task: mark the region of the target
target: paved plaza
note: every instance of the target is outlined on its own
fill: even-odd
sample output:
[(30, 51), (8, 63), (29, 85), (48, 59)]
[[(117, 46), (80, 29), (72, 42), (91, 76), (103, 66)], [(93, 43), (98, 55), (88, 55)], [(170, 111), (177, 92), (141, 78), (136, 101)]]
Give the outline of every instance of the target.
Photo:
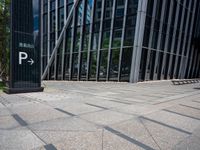
[(33, 93), (9, 95), (0, 92), (0, 150), (93, 150), (137, 150), (141, 149), (152, 150), (154, 149), (159, 150), (200, 150), (200, 96), (199, 83), (176, 86), (169, 81), (138, 83), (137, 84), (123, 83), (83, 82), (59, 82), (52, 81), (48, 82), (44, 82), (45, 92), (41, 93)]

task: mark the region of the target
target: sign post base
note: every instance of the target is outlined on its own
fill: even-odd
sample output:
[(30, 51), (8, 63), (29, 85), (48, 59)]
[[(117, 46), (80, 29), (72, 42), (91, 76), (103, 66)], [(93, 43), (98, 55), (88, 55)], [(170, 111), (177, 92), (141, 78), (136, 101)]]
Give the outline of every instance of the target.
[(6, 89), (5, 87), (3, 91), (8, 94), (16, 94), (23, 93), (38, 92), (43, 92), (44, 88), (43, 87), (33, 88), (10, 88), (6, 87)]

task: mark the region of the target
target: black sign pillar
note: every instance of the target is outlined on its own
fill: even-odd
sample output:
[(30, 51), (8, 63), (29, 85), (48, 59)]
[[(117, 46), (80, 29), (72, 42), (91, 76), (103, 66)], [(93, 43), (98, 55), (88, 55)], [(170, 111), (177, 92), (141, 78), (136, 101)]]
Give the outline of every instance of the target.
[(41, 86), (41, 75), (40, 68), (41, 64), (40, 51), (40, 46), (39, 42), (40, 38), (39, 29), (39, 0), (12, 0), (11, 5), (11, 39), (10, 62), (10, 67), (9, 84), (5, 91), (7, 93), (13, 93), (34, 92), (43, 91), (43, 88)]

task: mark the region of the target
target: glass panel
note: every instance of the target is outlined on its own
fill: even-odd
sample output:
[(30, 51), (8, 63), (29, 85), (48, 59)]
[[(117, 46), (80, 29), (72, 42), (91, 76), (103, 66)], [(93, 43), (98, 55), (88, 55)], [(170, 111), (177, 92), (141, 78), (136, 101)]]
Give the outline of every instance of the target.
[[(169, 67), (169, 66), (170, 61), (169, 63), (170, 59), (171, 56), (171, 60), (173, 56), (169, 54), (165, 54), (166, 56), (166, 61), (164, 65), (166, 65), (164, 67), (164, 71), (161, 75), (161, 77), (164, 76), (164, 79), (169, 79), (169, 77), (168, 72), (170, 68)], [(172, 66), (170, 67), (175, 67), (173, 66)]]
[(146, 64), (147, 58), (148, 49), (144, 49), (143, 47), (142, 52), (141, 59), (140, 68), (139, 77), (139, 81), (144, 81), (145, 79)]
[(78, 53), (74, 53), (73, 56), (73, 58), (72, 61), (73, 59), (72, 64), (72, 80), (77, 80), (78, 75), (77, 77), (78, 73)]
[(133, 49), (131, 46), (131, 48), (127, 48), (123, 49), (122, 59), (121, 66), (121, 76), (120, 81), (129, 81), (131, 68), (132, 59), (132, 55)]
[(128, 0), (128, 8), (127, 15), (137, 14), (135, 13), (137, 13), (138, 5), (138, 1), (140, 0)]
[(54, 68), (55, 64), (54, 66), (55, 61), (53, 61), (51, 66), (50, 69), (49, 79), (51, 80), (55, 80), (55, 76), (54, 72), (55, 66)]
[(125, 37), (124, 41), (125, 39), (124, 43), (124, 46), (133, 46), (134, 41), (135, 29), (136, 19), (136, 15), (132, 15), (134, 16), (128, 16), (127, 19), (125, 31)]
[(111, 60), (110, 67), (109, 78), (110, 76), (109, 80), (117, 81), (118, 79), (118, 73), (119, 73), (118, 69), (119, 65), (119, 61), (120, 49), (114, 49), (113, 51), (112, 49)]
[(42, 63), (43, 73), (45, 69), (47, 64), (47, 56), (43, 56), (42, 59)]
[(58, 6), (60, 7), (64, 6), (64, 0), (58, 0)]
[(122, 30), (117, 30), (114, 32), (113, 39), (112, 47), (116, 47), (114, 48), (119, 47), (121, 46), (121, 42)]
[(64, 8), (59, 8), (58, 11), (58, 36), (59, 36), (63, 28), (64, 24)]
[(110, 33), (110, 31), (107, 31), (103, 32), (102, 46), (102, 49), (107, 48), (109, 47)]
[(75, 44), (75, 46), (73, 50), (73, 52), (78, 52), (79, 51), (80, 41), (80, 27), (77, 27), (76, 30)]
[(81, 58), (81, 80), (86, 80), (87, 68), (87, 57), (88, 53), (85, 52), (80, 55), (82, 55)]
[[(172, 55), (171, 58), (172, 56), (171, 60), (173, 57), (172, 64), (171, 68), (169, 68), (170, 70), (170, 79), (173, 79), (174, 77), (174, 71), (175, 67), (174, 63), (175, 65), (176, 55)], [(165, 65), (165, 67), (166, 67), (166, 66)]]
[(148, 79), (153, 80), (154, 74), (154, 68), (156, 64), (155, 63), (156, 55), (156, 51), (151, 51), (150, 58), (150, 65), (149, 63), (150, 67), (150, 78)]
[[(61, 64), (62, 66), (62, 58), (63, 48), (63, 44), (61, 44), (59, 49), (58, 50), (57, 57), (57, 61), (56, 74), (56, 78), (57, 80), (61, 80), (62, 75), (61, 71), (62, 71), (61, 67), (62, 68)], [(62, 41), (61, 43), (63, 43)]]
[(50, 32), (55, 32), (56, 25), (55, 20), (55, 11), (52, 11), (50, 14)]
[(181, 61), (181, 56), (177, 56), (179, 57), (175, 59), (178, 59), (177, 70), (176, 68), (174, 75), (175, 73), (175, 78), (179, 78), (179, 73)]
[(72, 33), (72, 29), (71, 28), (67, 30), (66, 33), (66, 43), (65, 47), (66, 45), (65, 53), (70, 53), (71, 46), (72, 42), (71, 44), (72, 40), (71, 35), (72, 37), (71, 33), (72, 35), (71, 31)]
[(124, 10), (125, 0), (116, 0), (117, 6), (116, 8), (115, 17), (120, 17), (124, 16)]
[(163, 76), (161, 74), (162, 68), (163, 56), (163, 52), (159, 52), (158, 57), (158, 63), (154, 65), (156, 65), (156, 69), (155, 76), (156, 76), (158, 80), (163, 79)]
[(96, 67), (97, 63), (97, 56), (96, 52), (91, 52), (90, 57), (90, 67), (89, 80), (96, 80), (96, 71), (97, 67), (96, 69), (97, 65)]
[(65, 54), (64, 68), (64, 80), (69, 80), (69, 76), (70, 70), (69, 66), (70, 62), (70, 55), (69, 54)]
[(144, 47), (148, 47), (149, 41), (150, 32), (150, 28), (146, 27), (145, 28), (143, 41), (143, 45)]
[(92, 50), (97, 50), (98, 49), (99, 37), (99, 33), (93, 33), (92, 40)]
[(99, 80), (106, 80), (107, 70), (107, 66), (108, 52), (107, 50), (101, 50), (100, 53), (100, 67), (99, 76)]
[(125, 31), (126, 29), (125, 33), (124, 46), (133, 46), (134, 40), (135, 28), (126, 28)]

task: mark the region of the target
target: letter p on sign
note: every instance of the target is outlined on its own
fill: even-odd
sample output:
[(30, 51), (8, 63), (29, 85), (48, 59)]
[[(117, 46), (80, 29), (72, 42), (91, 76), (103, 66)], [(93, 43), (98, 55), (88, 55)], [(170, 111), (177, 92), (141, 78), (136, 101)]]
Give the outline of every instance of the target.
[(24, 52), (19, 52), (19, 64), (21, 65), (22, 64), (22, 60), (24, 60), (28, 58), (28, 54)]

